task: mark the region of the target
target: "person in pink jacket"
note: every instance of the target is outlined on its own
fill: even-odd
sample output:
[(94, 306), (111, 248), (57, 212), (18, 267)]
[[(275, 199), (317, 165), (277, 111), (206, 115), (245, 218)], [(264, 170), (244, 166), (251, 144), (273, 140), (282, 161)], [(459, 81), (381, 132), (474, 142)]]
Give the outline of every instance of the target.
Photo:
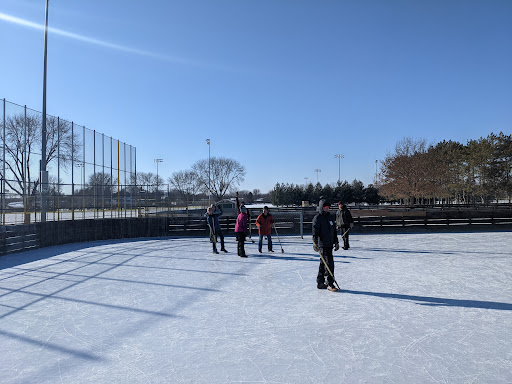
[(238, 255), (241, 257), (246, 257), (244, 245), (248, 226), (248, 221), (247, 210), (245, 206), (240, 206), (240, 212), (236, 220), (235, 229), (236, 239), (238, 243)]

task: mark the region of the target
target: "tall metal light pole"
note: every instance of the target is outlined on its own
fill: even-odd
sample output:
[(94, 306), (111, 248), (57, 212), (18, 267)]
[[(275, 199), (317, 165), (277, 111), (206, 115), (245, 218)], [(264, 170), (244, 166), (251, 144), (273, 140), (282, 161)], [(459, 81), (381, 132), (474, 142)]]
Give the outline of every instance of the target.
[(210, 139), (206, 139), (206, 142), (208, 146), (209, 155), (208, 160), (208, 178), (209, 176), (208, 191), (209, 200), (208, 206), (212, 205), (211, 204), (211, 178), (210, 159)]
[(378, 160), (375, 160), (376, 169), (375, 178), (375, 185), (377, 184), (378, 170), (377, 171), (378, 164)]
[(46, 139), (47, 141), (46, 132), (47, 132), (46, 125), (46, 89), (47, 67), (47, 46), (48, 24), (48, 16), (49, 0), (46, 0), (45, 13), (44, 47), (44, 55), (43, 59), (44, 63), (43, 80), (43, 96), (42, 119), (42, 144), (41, 155), (40, 174), (41, 196), (41, 222), (46, 222), (46, 196), (48, 188), (48, 173), (46, 167)]
[(164, 159), (157, 158), (159, 159), (154, 159), (155, 164), (156, 162), (157, 167), (157, 171), (156, 184), (157, 188), (156, 189), (158, 194), (159, 173), (158, 170), (158, 164), (164, 161), (162, 160)]
[(318, 182), (318, 173), (322, 171), (320, 169), (316, 169), (313, 171), (317, 173), (317, 184)]
[(308, 182), (309, 178), (308, 177), (304, 177), (304, 178), (306, 181), (305, 187), (306, 185), (306, 187), (310, 184)]
[(337, 158), (338, 158), (339, 162), (339, 172), (338, 183), (340, 183), (340, 175), (341, 163), (341, 159), (344, 158), (344, 155), (340, 154), (335, 154), (334, 157)]

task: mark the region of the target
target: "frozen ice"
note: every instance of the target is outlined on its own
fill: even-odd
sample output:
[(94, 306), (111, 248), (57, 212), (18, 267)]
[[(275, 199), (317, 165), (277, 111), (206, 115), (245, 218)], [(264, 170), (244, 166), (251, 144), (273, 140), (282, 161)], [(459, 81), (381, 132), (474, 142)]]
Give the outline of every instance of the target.
[(208, 238), (157, 238), (94, 242), (51, 247), (0, 257), (0, 383), (10, 383), (330, 383), (512, 383), (512, 237), (510, 232), (485, 232), (481, 233), (365, 234), (351, 235), (351, 249), (335, 252), (335, 276), (342, 289), (335, 293), (316, 289), (319, 256), (313, 251), (310, 237), (281, 236), (281, 245), (274, 239), (274, 253), (257, 253), (257, 243), (246, 243), (247, 259), (237, 257), (234, 237), (226, 237), (227, 254), (213, 254)]

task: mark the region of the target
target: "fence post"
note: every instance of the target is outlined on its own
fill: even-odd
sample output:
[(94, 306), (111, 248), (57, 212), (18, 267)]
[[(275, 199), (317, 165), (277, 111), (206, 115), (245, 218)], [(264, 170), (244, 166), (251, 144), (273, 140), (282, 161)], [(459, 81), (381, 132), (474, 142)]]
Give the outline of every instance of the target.
[(303, 240), (303, 226), (304, 222), (303, 215), (303, 210), (301, 210), (300, 213), (300, 231), (301, 237)]
[(74, 152), (74, 143), (75, 139), (74, 132), (74, 123), (72, 120), (71, 127), (71, 136), (72, 134), (71, 141), (71, 179), (72, 183), (71, 198), (71, 208), (72, 220), (73, 222), (75, 218), (74, 201), (74, 157), (75, 159)]
[(96, 130), (93, 130), (93, 165), (94, 187), (93, 194), (94, 192), (93, 203), (94, 206), (93, 211), (93, 218), (96, 219), (98, 207), (97, 204), (97, 185), (96, 164)]
[(2, 155), (3, 163), (3, 171), (2, 175), (3, 175), (1, 182), (1, 189), (2, 197), (1, 206), (2, 220), (2, 224), (5, 225), (6, 217), (4, 209), (4, 206), (6, 202), (5, 190), (6, 168), (6, 161), (5, 157), (6, 151), (6, 119), (5, 115), (6, 111), (6, 101), (4, 97), (3, 102), (3, 141), (2, 139), (3, 145), (3, 157)]
[(55, 211), (57, 208), (57, 220), (60, 220), (60, 214), (59, 209), (58, 209), (60, 205), (58, 200), (56, 205), (56, 195), (60, 194), (60, 143), (61, 145), (60, 136), (60, 117), (57, 117), (57, 144), (58, 142), (57, 149), (57, 191), (55, 191), (55, 184), (54, 182), (53, 201), (53, 217), (55, 222)]
[(105, 158), (104, 139), (105, 135), (103, 133), (102, 135), (102, 179), (101, 177), (102, 183), (101, 191), (102, 201), (102, 216), (104, 220), (105, 218), (105, 191), (106, 187), (105, 172)]

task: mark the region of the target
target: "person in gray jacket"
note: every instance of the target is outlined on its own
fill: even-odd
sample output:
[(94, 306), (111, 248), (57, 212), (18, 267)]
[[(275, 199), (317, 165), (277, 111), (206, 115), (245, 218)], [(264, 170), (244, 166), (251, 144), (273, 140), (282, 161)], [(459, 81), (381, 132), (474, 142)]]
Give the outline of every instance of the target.
[(344, 244), (343, 249), (346, 250), (350, 248), (349, 243), (349, 231), (354, 225), (354, 221), (350, 212), (346, 206), (343, 202), (339, 201), (338, 204), (338, 210), (336, 213), (336, 225), (338, 230), (342, 236), (343, 242)]
[(210, 240), (213, 245), (213, 253), (218, 253), (216, 246), (217, 241), (217, 237), (220, 237), (221, 245), (221, 251), (226, 252), (224, 241), (224, 238), (220, 224), (219, 219), (223, 212), (221, 207), (217, 207), (216, 205), (212, 204), (207, 210), (205, 214), (206, 219), (210, 230)]
[[(313, 219), (312, 225), (313, 243), (313, 249), (321, 254), (329, 268), (327, 269), (324, 263), (321, 259), (317, 276), (317, 289), (327, 289), (334, 292), (338, 290), (334, 285), (334, 270), (333, 247), (336, 252), (339, 248), (339, 243), (336, 231), (336, 226), (332, 216), (330, 213), (330, 203), (323, 199), (321, 199), (318, 207), (320, 211)], [(327, 285), (324, 283), (327, 276)]]

